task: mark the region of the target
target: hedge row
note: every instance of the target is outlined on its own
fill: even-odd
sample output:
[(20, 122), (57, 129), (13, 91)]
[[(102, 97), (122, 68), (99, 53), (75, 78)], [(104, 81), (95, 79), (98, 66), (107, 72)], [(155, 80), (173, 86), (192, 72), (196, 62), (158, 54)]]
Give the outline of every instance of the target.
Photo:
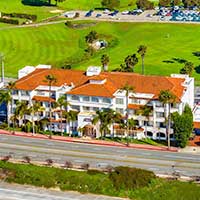
[(19, 23), (19, 21), (15, 19), (14, 19), (0, 18), (0, 22), (5, 23), (13, 24), (18, 25)]
[(28, 19), (34, 21), (38, 20), (37, 19), (37, 15), (34, 15), (22, 13), (3, 13), (2, 11), (1, 16), (2, 14), (2, 18), (3, 16), (17, 18), (23, 18)]

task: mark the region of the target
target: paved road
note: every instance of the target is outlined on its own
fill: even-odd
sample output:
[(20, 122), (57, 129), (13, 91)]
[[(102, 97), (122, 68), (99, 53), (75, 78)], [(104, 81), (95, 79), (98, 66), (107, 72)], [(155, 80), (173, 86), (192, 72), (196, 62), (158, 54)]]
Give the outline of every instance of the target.
[(25, 186), (14, 184), (9, 184), (0, 182), (0, 200), (124, 200), (121, 198), (109, 197), (100, 195), (86, 194), (81, 194), (77, 192), (73, 192), (71, 191), (67, 192), (63, 192), (52, 190), (50, 190), (39, 188), (29, 186)]
[(32, 161), (44, 161), (49, 158), (53, 159), (57, 163), (64, 164), (66, 160), (78, 165), (85, 163), (89, 163), (93, 167), (105, 168), (108, 165), (116, 166), (121, 165), (132, 166), (151, 170), (157, 173), (165, 173), (170, 174), (173, 172), (172, 165), (175, 165), (175, 170), (179, 172), (183, 175), (191, 176), (200, 174), (200, 156), (195, 154), (179, 153), (166, 152), (154, 151), (131, 149), (127, 148), (113, 147), (85, 144), (62, 142), (47, 140), (28, 138), (18, 137), (16, 136), (0, 135), (0, 156), (11, 154), (13, 158), (20, 159), (25, 156), (30, 156)]

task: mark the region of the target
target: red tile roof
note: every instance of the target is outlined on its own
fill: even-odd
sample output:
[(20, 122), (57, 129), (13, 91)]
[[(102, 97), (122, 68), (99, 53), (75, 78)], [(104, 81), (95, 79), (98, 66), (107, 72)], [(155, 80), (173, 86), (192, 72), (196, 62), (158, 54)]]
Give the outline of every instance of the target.
[(200, 129), (200, 122), (193, 122), (193, 127), (197, 129)]
[(137, 110), (141, 108), (140, 107), (143, 105), (133, 104), (128, 104), (128, 108), (131, 109)]
[(34, 95), (33, 100), (37, 101), (46, 102), (50, 102), (48, 101), (52, 102), (55, 102), (55, 99), (47, 97), (39, 96), (35, 96)]
[[(41, 85), (49, 85), (45, 80), (45, 76), (51, 74), (55, 76), (57, 80), (54, 86), (70, 85), (73, 83), (74, 87), (75, 88), (68, 92), (70, 94), (95, 96), (112, 97), (115, 92), (126, 84), (133, 85), (135, 92), (140, 93), (154, 94), (154, 98), (158, 98), (158, 96), (161, 90), (169, 90), (177, 96), (178, 101), (182, 96), (184, 89), (182, 85), (185, 79), (160, 76), (149, 76), (141, 75), (133, 73), (113, 72), (103, 72), (98, 76), (86, 76), (86, 73), (84, 71), (74, 70), (52, 69), (36, 69), (35, 71), (24, 77), (16, 82), (16, 89), (25, 90), (32, 90)], [(107, 80), (102, 84), (95, 84), (89, 83), (89, 80)]]

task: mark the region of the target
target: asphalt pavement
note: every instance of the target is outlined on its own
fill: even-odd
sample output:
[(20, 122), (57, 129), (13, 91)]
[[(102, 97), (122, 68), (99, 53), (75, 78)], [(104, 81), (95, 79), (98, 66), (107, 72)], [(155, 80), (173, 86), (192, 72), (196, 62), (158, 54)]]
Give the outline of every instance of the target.
[(91, 167), (104, 168), (108, 165), (117, 166), (121, 165), (142, 168), (154, 171), (155, 173), (164, 174), (172, 174), (174, 170), (182, 175), (191, 176), (195, 176), (200, 174), (200, 156), (196, 154), (190, 153), (168, 152), (137, 149), (96, 145), (65, 142), (61, 142), (57, 141), (31, 138), (20, 137), (9, 135), (0, 135), (0, 156), (4, 156), (10, 154), (15, 159), (21, 159), (25, 156), (29, 156), (33, 162), (34, 161), (45, 162), (45, 160), (50, 158), (56, 163), (63, 164), (67, 161), (71, 161), (74, 165), (80, 165), (84, 163), (89, 163)]

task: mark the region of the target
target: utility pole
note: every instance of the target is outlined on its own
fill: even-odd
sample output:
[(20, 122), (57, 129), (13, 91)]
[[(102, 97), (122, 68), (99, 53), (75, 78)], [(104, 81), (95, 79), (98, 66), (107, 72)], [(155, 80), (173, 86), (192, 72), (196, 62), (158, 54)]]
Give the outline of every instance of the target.
[(4, 85), (4, 54), (2, 53), (0, 53), (1, 69), (1, 81)]

